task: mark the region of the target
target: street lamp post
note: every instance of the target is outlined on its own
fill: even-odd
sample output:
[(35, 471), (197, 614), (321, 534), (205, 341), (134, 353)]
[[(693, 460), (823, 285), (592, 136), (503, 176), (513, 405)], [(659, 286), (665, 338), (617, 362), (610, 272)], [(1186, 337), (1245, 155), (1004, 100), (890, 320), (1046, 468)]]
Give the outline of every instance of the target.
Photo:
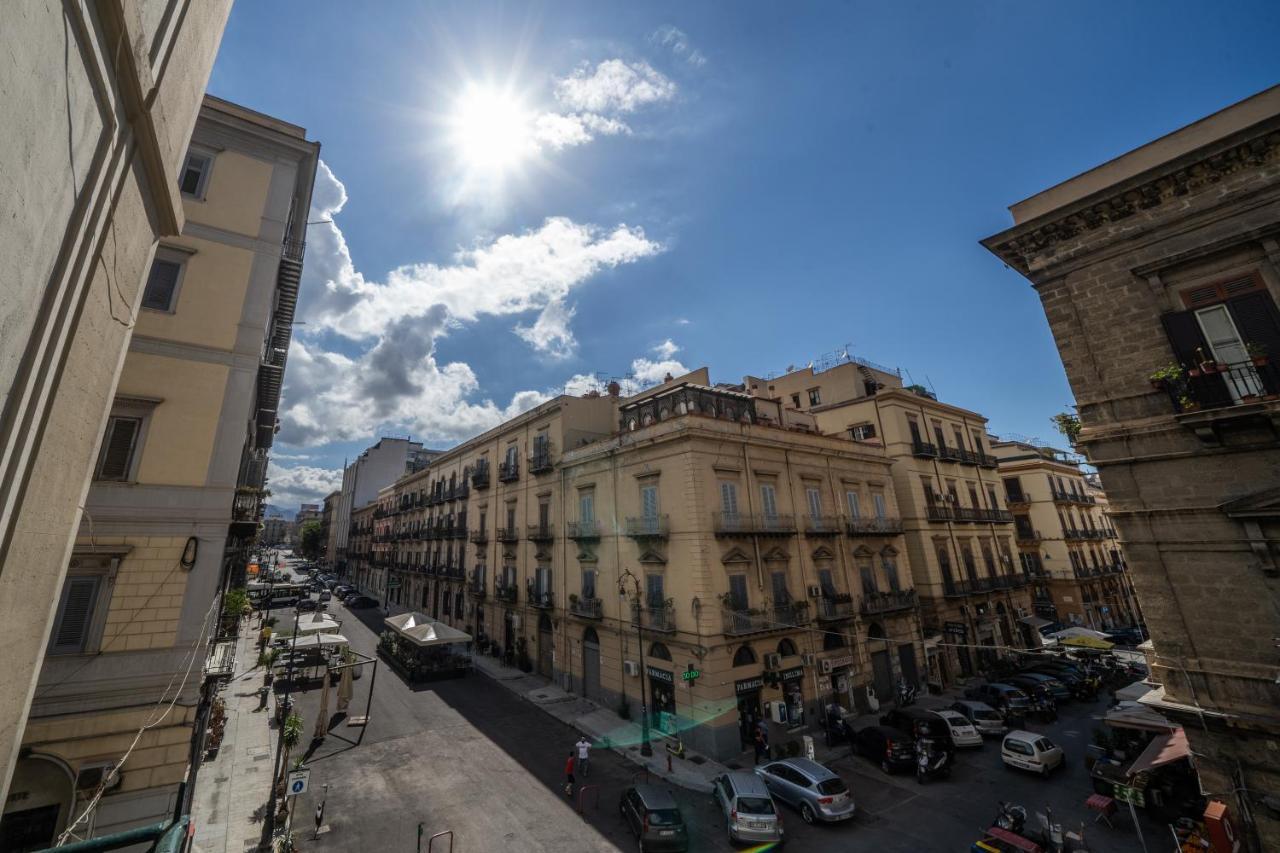
[(641, 588), (639, 578), (628, 569), (624, 569), (623, 573), (620, 577), (618, 585), (620, 596), (625, 600), (627, 596), (626, 582), (628, 578), (634, 585), (635, 593), (634, 601), (636, 618), (634, 620), (639, 648), (640, 677), (641, 685), (641, 723), (642, 731), (640, 751), (642, 756), (649, 757), (653, 754), (650, 739), (649, 717), (647, 707), (645, 684), (646, 671), (640, 613), (639, 609), (641, 605)]

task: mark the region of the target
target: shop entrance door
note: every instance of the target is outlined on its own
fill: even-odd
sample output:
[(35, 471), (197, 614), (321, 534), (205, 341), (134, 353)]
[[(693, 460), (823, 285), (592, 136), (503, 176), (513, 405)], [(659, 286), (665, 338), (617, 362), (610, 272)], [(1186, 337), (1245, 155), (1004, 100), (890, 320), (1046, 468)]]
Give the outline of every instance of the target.
[(583, 644), (583, 695), (588, 698), (595, 699), (601, 698), (600, 675), (600, 648), (597, 633), (589, 627), (584, 633)]
[(910, 685), (918, 685), (920, 681), (914, 648), (913, 644), (902, 644), (898, 648), (900, 667), (903, 679)]
[(871, 658), (873, 673), (873, 682), (877, 699), (882, 703), (890, 701), (894, 696), (892, 669), (888, 649), (882, 649), (871, 653)]
[(538, 673), (543, 676), (549, 678), (553, 677), (553, 638), (551, 622), (547, 614), (543, 613), (539, 619), (538, 642)]
[(760, 691), (752, 691), (745, 693), (739, 694), (737, 699), (741, 741), (744, 747), (752, 748), (754, 743), (754, 731), (761, 714)]

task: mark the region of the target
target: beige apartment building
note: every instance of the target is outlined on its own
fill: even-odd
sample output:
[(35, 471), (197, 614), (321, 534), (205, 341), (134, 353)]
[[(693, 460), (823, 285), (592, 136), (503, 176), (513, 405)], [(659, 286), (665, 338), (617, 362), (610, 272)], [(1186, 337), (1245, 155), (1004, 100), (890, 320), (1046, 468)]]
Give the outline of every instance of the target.
[[(304, 129), (212, 97), (205, 98), (178, 183), (186, 213), (182, 235), (163, 240), (155, 252), (97, 458), (80, 526), (46, 640), (45, 654), (0, 832), (4, 849), (31, 849), (54, 840), (100, 789), (106, 793), (74, 832), (79, 838), (101, 835), (180, 814), (198, 768), (211, 693), (203, 680), (203, 665), (218, 624), (219, 590), (242, 573), (262, 515), (267, 449), (271, 447), (302, 262), (302, 242), (319, 147), (306, 139)], [(111, 773), (145, 723), (147, 727), (117, 773)]]
[(1001, 261), (1030, 280), (1040, 296), (1078, 405), (1081, 447), (1101, 476), (1150, 633), (1153, 676), (1160, 686), (1143, 700), (1184, 725), (1205, 795), (1225, 803), (1249, 850), (1280, 850), (1280, 683), (1275, 639), (1280, 636), (1280, 253), (1280, 88), (1275, 86), (1011, 206), (1012, 228), (982, 241)]
[[(613, 394), (556, 398), (432, 460), (428, 469), (403, 478), (375, 537), (393, 543), (386, 597), (391, 609), (416, 609), (471, 631), (493, 653), (555, 679), (572, 691), (639, 716), (642, 691), (658, 732), (677, 733), (694, 748), (722, 758), (743, 750), (753, 722), (769, 715), (784, 731), (818, 723), (820, 709), (833, 700), (866, 711), (870, 696), (888, 700), (898, 679), (922, 680), (922, 638), (889, 461), (879, 448), (817, 433), (810, 416), (711, 382), (704, 368), (626, 399)], [(373, 567), (363, 575), (375, 594), (383, 576)], [(867, 509), (850, 517), (849, 506)]]
[(0, 206), (0, 252), (7, 272), (0, 280), (0, 637), (7, 659), (0, 671), (0, 801), (6, 801), (38, 674), (89, 483), (157, 239), (181, 233), (184, 205), (176, 182), (232, 0), (184, 4), (163, 0), (107, 0), (95, 3), (25, 4), (21, 10), (6, 8), (0, 36)]
[(992, 453), (997, 457), (1005, 500), (1014, 515), (1014, 532), (1021, 569), (1033, 579), (1036, 615), (1049, 622), (1088, 627), (1099, 631), (1139, 625), (1140, 621), (1117, 534), (1108, 515), (1105, 495), (1080, 469), (1079, 462), (1066, 452), (1020, 440), (989, 437)]
[[(1004, 505), (996, 460), (985, 441), (986, 419), (980, 414), (938, 401), (926, 388), (916, 385), (904, 387), (897, 371), (846, 356), (818, 371), (808, 368), (772, 378), (746, 377), (743, 385), (750, 394), (811, 415), (822, 435), (842, 437), (883, 454), (891, 461), (896, 504), (901, 513), (907, 560), (920, 601), (930, 681), (944, 685), (973, 673), (1004, 650), (1032, 645), (1034, 617), (1028, 577), (1013, 557), (1013, 516)], [(848, 513), (866, 515), (867, 508), (849, 506)]]

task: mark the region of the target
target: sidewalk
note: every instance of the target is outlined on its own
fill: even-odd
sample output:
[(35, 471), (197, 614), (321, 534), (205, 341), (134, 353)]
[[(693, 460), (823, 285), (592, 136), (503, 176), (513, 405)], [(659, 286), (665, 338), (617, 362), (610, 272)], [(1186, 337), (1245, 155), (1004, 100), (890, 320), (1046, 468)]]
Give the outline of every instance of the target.
[(687, 749), (684, 758), (670, 757), (672, 771), (667, 771), (668, 755), (665, 749), (666, 738), (654, 732), (651, 737), (653, 755), (647, 758), (640, 755), (641, 728), (638, 724), (627, 720), (589, 700), (567, 692), (541, 676), (525, 673), (484, 655), (473, 655), (473, 666), (477, 670), (538, 707), (545, 712), (588, 736), (598, 748), (607, 748), (646, 769), (654, 776), (695, 791), (709, 792), (716, 777), (730, 770), (725, 765)]
[(270, 726), (269, 717), (275, 703), (269, 703), (267, 711), (257, 711), (259, 700), (257, 692), (262, 683), (262, 670), (254, 668), (257, 659), (256, 636), (251, 620), (241, 625), (241, 635), (237, 642), (235, 674), (220, 690), (225, 705), (226, 721), (223, 740), (216, 757), (202, 764), (192, 804), (192, 816), (195, 832), (191, 849), (203, 853), (244, 853), (259, 847), (270, 790), (275, 729)]

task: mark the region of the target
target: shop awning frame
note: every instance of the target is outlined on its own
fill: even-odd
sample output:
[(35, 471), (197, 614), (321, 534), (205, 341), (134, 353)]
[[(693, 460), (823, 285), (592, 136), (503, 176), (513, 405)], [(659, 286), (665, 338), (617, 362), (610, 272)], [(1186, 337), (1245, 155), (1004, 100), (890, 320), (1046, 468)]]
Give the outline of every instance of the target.
[(1127, 771), (1127, 775), (1131, 777), (1178, 761), (1190, 757), (1191, 751), (1184, 730), (1180, 728), (1158, 735), (1152, 740)]

